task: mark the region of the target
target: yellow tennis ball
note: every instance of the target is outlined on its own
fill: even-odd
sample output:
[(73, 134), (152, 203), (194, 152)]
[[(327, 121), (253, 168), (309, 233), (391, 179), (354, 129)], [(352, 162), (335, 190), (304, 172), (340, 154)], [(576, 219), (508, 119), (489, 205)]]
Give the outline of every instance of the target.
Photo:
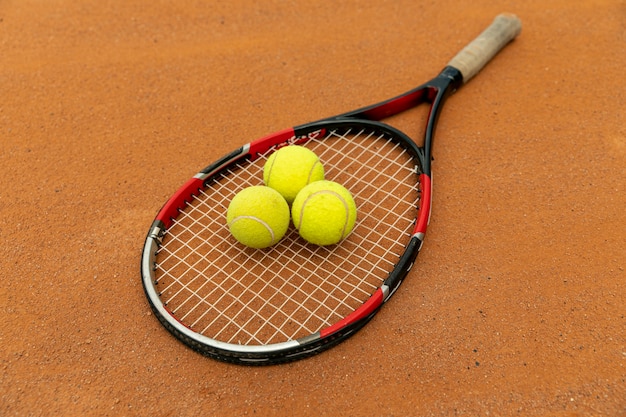
[(352, 230), (355, 224), (357, 215), (356, 205), (352, 196), (348, 190), (340, 184), (331, 181), (323, 180), (309, 184), (300, 191), (294, 200), (291, 211), (294, 224), (301, 237), (311, 243), (319, 245), (333, 245), (344, 239)]
[(244, 189), (235, 195), (229, 205), (227, 212), (227, 221), (230, 232), (238, 242), (250, 247), (260, 249), (269, 247), (277, 243), (285, 234), (289, 226), (290, 218), (290, 213), (288, 205), (285, 200), (277, 191), (265, 186), (253, 186)]
[(264, 184), (278, 191), (285, 199), (290, 205), (300, 190), (305, 186), (315, 181), (324, 180), (324, 168), (317, 155), (312, 151), (304, 146), (294, 145), (290, 145), (281, 148), (270, 155), (264, 166), (263, 176)]

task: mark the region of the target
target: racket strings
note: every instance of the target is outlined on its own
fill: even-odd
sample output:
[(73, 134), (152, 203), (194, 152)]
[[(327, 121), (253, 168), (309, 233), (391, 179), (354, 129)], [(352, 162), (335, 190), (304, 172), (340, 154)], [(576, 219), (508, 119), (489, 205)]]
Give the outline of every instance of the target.
[[(344, 302), (344, 298), (336, 296), (322, 287), (324, 282), (318, 283), (302, 280), (297, 287), (292, 287), (293, 283), (285, 279), (278, 287), (271, 281), (264, 281), (259, 281), (262, 286), (260, 290), (254, 291), (255, 295), (242, 307), (252, 313), (250, 319), (241, 326), (243, 333), (247, 333), (250, 337), (248, 343), (254, 341), (260, 344), (261, 340), (256, 335), (265, 329), (260, 326), (254, 334), (245, 331), (258, 311), (272, 311), (271, 315), (262, 318), (274, 331), (271, 338), (281, 335), (288, 338), (292, 335), (288, 335), (282, 330), (288, 321), (294, 321), (298, 326), (298, 330), (312, 331), (306, 327), (307, 322), (300, 323), (296, 321), (295, 312), (305, 312), (312, 320), (326, 322), (326, 316), (319, 313), (320, 308), (330, 305), (329, 299), (333, 299), (333, 304), (337, 305)], [(277, 267), (276, 274), (282, 276), (290, 276), (316, 273), (313, 269), (307, 269), (305, 265), (301, 270), (294, 269), (289, 266), (292, 262)], [(317, 304), (311, 303), (309, 298), (308, 303), (300, 302), (294, 294), (300, 293), (305, 294), (312, 294), (311, 288), (304, 288), (307, 284), (320, 294), (326, 294), (325, 299), (315, 299)], [(257, 260), (257, 264), (263, 268), (263, 260), (272, 256), (270, 251), (262, 258)], [(271, 295), (265, 299), (259, 296), (268, 290)], [(254, 280), (245, 290), (252, 291), (252, 286), (258, 282)], [(230, 322), (235, 325), (238, 317), (234, 316)], [(269, 269), (277, 262), (270, 260)], [(260, 304), (256, 308), (252, 307), (257, 300)], [(292, 256), (291, 261), (297, 262), (296, 258)], [(316, 305), (315, 309), (309, 308)]]
[[(415, 179), (411, 178), (420, 173), (418, 165), (407, 166), (406, 161), (408, 157), (406, 150), (398, 144), (389, 142), (391, 146), (386, 147), (386, 153), (378, 153), (372, 152), (372, 146), (367, 146), (365, 141), (354, 142), (354, 148), (359, 151), (350, 157), (362, 161), (362, 165), (353, 173), (346, 172), (349, 178), (347, 181), (365, 181), (367, 174), (373, 177), (366, 180), (374, 188), (368, 199), (363, 199), (361, 206), (357, 207), (359, 213), (363, 213), (364, 219), (371, 219), (380, 223), (386, 227), (394, 229), (398, 233), (404, 233), (414, 220), (408, 212), (402, 213), (402, 206), (412, 211), (418, 204), (420, 196), (416, 194), (415, 199), (406, 207), (406, 201), (398, 198), (398, 193), (406, 192), (408, 196), (414, 191)], [(374, 235), (370, 239), (377, 239), (376, 244), (382, 248), (387, 247), (381, 242), (388, 236), (371, 229), (363, 229)], [(333, 131), (329, 135), (339, 137), (346, 146), (352, 142), (349, 138), (351, 131), (344, 133)], [(355, 135), (362, 136), (367, 140), (371, 140), (374, 133), (362, 130)], [(384, 134), (380, 133), (373, 141), (378, 142), (386, 141)], [(377, 214), (386, 209), (391, 214), (381, 218)], [(387, 209), (383, 208), (383, 204), (389, 204), (389, 201), (395, 201), (394, 205)], [(380, 169), (371, 169), (380, 163)], [(337, 166), (342, 166), (344, 161), (340, 160)], [(397, 221), (402, 219), (406, 220), (406, 224)], [(396, 170), (391, 170), (390, 166), (395, 166)], [(405, 176), (397, 176), (404, 171)], [(325, 154), (321, 153), (322, 161)], [(407, 187), (400, 187), (403, 183)], [(369, 239), (369, 235), (363, 239)]]
[(269, 152), (252, 162), (239, 163), (211, 179), (203, 190), (183, 209), (164, 235), (156, 257), (155, 276), (161, 298), (178, 320), (195, 331), (215, 340), (246, 345), (264, 345), (297, 339), (314, 333), (343, 319), (366, 301), (388, 276), (409, 241), (420, 198), (418, 164), (403, 148), (380, 132), (372, 130), (330, 131), (325, 138), (314, 139), (304, 144), (318, 154), (325, 167), (326, 178), (343, 184), (352, 192), (358, 207), (357, 226), (341, 244), (325, 247), (311, 245), (302, 240), (292, 225), (279, 244), (264, 251), (241, 247), (229, 234), (225, 219), (228, 205), (235, 194), (245, 187), (262, 184), (262, 169)]

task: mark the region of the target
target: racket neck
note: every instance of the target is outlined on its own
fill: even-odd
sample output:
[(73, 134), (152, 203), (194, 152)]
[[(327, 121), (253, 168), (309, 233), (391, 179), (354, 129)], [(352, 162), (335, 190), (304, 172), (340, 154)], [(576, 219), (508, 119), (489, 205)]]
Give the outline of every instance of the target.
[(426, 127), (424, 139), (424, 155), (425, 155), (423, 167), (424, 174), (431, 176), (431, 170), (432, 150), (436, 126), (443, 106), (448, 97), (463, 85), (463, 76), (459, 70), (451, 66), (446, 66), (437, 77), (427, 83), (426, 87), (430, 94), (429, 101), (431, 102), (431, 106)]

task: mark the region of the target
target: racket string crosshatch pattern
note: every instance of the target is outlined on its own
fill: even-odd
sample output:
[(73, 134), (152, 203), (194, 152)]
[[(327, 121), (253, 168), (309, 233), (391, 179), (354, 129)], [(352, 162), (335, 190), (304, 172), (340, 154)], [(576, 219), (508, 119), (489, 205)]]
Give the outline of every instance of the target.
[(229, 233), (226, 223), (226, 211), (231, 198), (244, 187), (262, 184), (262, 169), (269, 152), (252, 162), (230, 166), (224, 175), (220, 174), (205, 181), (206, 187), (191, 201), (165, 233), (155, 258), (155, 283), (163, 303), (176, 319), (196, 332), (212, 339), (231, 344), (252, 345), (275, 344), (308, 336), (343, 319), (367, 301), (390, 274), (410, 239), (419, 203), (419, 167), (405, 149), (382, 136), (383, 132), (330, 132), (324, 140), (312, 139), (303, 144), (315, 152), (324, 164), (327, 178), (342, 183), (352, 192), (358, 207), (357, 225), (351, 234), (339, 244), (328, 247), (312, 245), (301, 239), (292, 224), (281, 242), (265, 251), (247, 248), (237, 243)]

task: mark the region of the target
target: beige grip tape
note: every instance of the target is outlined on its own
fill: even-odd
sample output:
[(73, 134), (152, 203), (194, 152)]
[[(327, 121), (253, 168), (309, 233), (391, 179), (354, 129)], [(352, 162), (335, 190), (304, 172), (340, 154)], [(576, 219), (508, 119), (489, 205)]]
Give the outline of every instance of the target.
[(484, 65), (492, 59), (498, 52), (518, 35), (521, 31), (521, 21), (516, 15), (505, 13), (497, 16), (491, 25), (487, 28), (475, 39), (470, 43), (451, 60), (448, 65), (454, 67), (460, 71), (463, 76), (464, 84), (468, 81), (482, 69)]

